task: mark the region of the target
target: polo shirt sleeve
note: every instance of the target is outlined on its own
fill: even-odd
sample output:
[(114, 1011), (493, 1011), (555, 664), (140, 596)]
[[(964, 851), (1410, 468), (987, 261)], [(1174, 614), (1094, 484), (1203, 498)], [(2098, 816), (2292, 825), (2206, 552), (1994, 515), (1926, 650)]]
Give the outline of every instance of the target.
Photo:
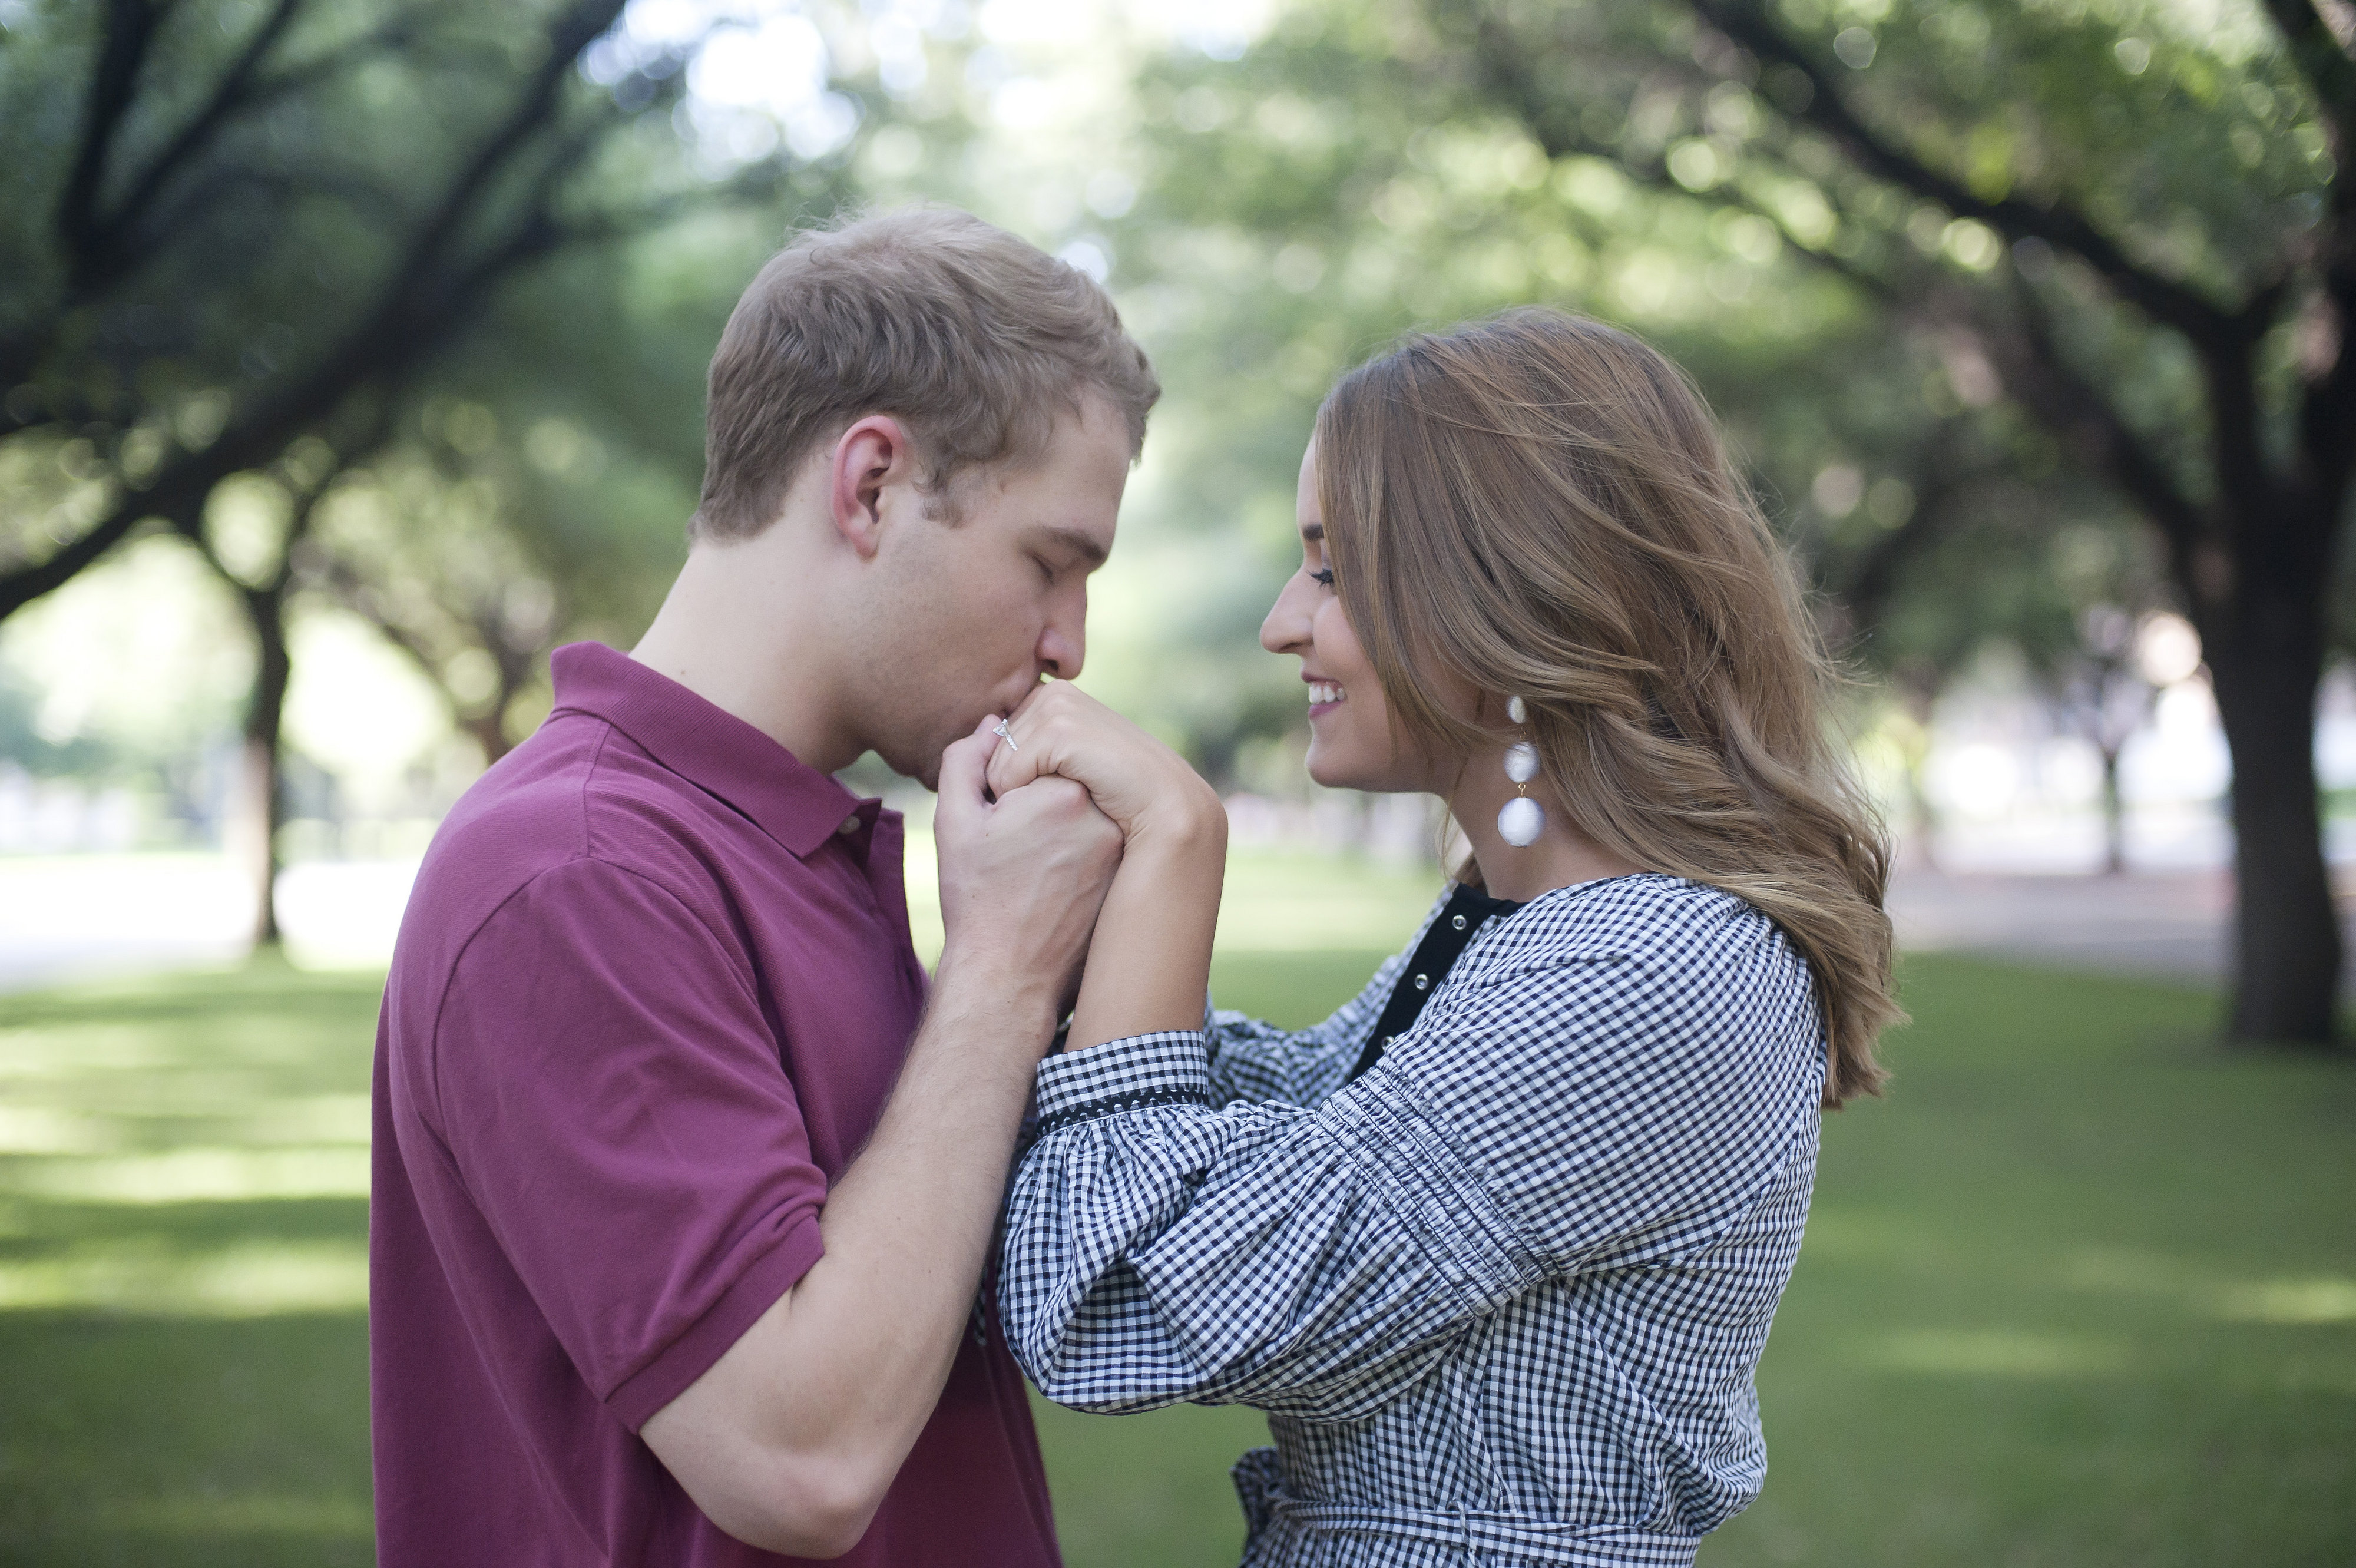
[(822, 1255), (819, 1218), (827, 1191), (744, 950), (675, 893), (639, 874), (602, 861), (578, 860), (541, 874), (506, 901), (468, 943), (455, 968), (434, 1035), (432, 1098), (449, 1157), (514, 1272), (514, 1281), (454, 1279), (460, 1293), (523, 1288), (594, 1394), (633, 1431), (694, 1381)]

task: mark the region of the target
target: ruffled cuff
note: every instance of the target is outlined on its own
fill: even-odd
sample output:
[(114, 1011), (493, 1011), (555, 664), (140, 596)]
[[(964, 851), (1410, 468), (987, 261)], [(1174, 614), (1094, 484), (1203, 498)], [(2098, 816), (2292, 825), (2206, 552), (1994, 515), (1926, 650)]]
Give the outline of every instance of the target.
[(1211, 1106), (1206, 1041), (1202, 1031), (1188, 1030), (1140, 1035), (1046, 1058), (1036, 1071), (1037, 1135), (1044, 1137), (1074, 1123), (1126, 1112), (1167, 1105)]

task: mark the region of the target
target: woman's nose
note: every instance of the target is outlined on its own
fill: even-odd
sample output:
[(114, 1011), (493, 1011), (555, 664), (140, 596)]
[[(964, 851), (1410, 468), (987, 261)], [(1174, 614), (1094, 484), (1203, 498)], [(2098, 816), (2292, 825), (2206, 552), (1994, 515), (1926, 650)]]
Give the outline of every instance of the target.
[(1301, 601), (1301, 591), (1306, 586), (1303, 575), (1297, 572), (1287, 582), (1262, 624), (1259, 642), (1267, 651), (1281, 654), (1304, 652), (1309, 645), (1312, 619)]

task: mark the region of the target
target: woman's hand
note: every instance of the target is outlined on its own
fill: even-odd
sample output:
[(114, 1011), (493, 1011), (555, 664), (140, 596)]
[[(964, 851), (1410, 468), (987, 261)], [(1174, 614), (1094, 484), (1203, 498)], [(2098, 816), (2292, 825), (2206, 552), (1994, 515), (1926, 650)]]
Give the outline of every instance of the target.
[(1065, 682), (1039, 686), (1006, 721), (1008, 737), (990, 756), (986, 778), (992, 792), (1001, 797), (1037, 778), (1060, 775), (1087, 789), (1098, 810), (1119, 825), (1132, 852), (1142, 843), (1186, 843), (1215, 839), (1224, 852), (1225, 812), (1215, 792), (1180, 757), (1133, 724)]
[(1206, 783), (1169, 748), (1067, 683), (1055, 682), (1035, 691), (1007, 722), (1008, 736), (989, 757), (987, 781), (1000, 798), (1040, 778), (1059, 777), (1080, 783), (1125, 835), (1121, 861), (1097, 919), (1066, 1047), (1076, 1050), (1141, 1034), (1196, 1029), (1201, 1026), (1225, 864), (1226, 821), (1223, 805)]

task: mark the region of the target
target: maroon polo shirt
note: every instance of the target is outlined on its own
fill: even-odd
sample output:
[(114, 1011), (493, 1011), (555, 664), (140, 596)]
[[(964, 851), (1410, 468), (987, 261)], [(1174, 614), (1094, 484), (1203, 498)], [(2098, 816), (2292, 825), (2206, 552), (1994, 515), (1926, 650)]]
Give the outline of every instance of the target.
[[(466, 792), (434, 838), (408, 905), (388, 983), (376, 1054), (369, 1325), (379, 1561), (382, 1568), (717, 1568), (787, 1562), (731, 1540), (706, 1520), (635, 1434), (698, 1377), (821, 1255), (819, 1209), (877, 1121), (919, 1017), (926, 980), (909, 941), (899, 818), (806, 767), (762, 733), (612, 649), (578, 643), (554, 654), (555, 707), (547, 724)], [(1023, 1382), (987, 1308), (964, 1339), (940, 1402), (859, 1547), (840, 1562), (872, 1568), (1052, 1568), (1058, 1557)]]

